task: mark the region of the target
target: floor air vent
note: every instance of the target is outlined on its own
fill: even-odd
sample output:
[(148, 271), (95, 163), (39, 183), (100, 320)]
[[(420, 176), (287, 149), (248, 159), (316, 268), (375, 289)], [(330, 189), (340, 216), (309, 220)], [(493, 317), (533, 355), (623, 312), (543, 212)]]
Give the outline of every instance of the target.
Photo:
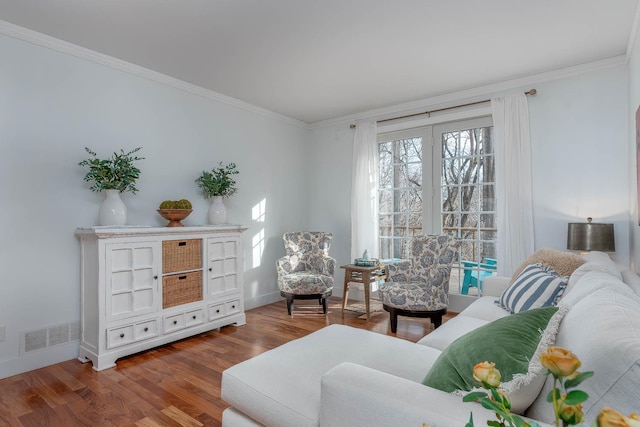
[(25, 354), (64, 344), (75, 341), (79, 341), (80, 335), (80, 322), (74, 322), (52, 326), (46, 328), (24, 332), (20, 334), (20, 353)]

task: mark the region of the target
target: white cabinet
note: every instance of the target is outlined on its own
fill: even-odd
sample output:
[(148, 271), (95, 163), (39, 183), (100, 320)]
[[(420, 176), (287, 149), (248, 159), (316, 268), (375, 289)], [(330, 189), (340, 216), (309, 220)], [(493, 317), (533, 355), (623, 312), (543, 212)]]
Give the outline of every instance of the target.
[(76, 229), (81, 245), (81, 339), (79, 359), (84, 362), (92, 361), (94, 369), (100, 370), (115, 366), (115, 362), (118, 358), (213, 329), (232, 324), (241, 325), (245, 323), (242, 280), (243, 264), (241, 233), (246, 230), (238, 225), (190, 227), (99, 227)]

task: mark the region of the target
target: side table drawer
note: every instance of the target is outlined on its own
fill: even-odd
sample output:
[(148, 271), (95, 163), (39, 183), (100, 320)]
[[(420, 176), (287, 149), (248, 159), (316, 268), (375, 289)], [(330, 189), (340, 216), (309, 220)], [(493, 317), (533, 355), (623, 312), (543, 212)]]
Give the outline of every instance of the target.
[(111, 329), (107, 331), (107, 348), (113, 348), (125, 345), (130, 343), (134, 341), (134, 330), (133, 325), (127, 325), (127, 326)]
[(224, 317), (226, 314), (225, 304), (216, 304), (214, 305), (210, 305), (209, 308), (209, 320), (214, 320), (218, 318)]
[(169, 333), (181, 329), (185, 328), (185, 319), (184, 314), (178, 314), (176, 315), (168, 316), (164, 317), (164, 333)]
[(147, 339), (158, 335), (158, 323), (156, 319), (145, 322), (139, 323), (134, 326), (134, 336), (136, 341)]
[(202, 309), (197, 309), (199, 310), (195, 310), (185, 313), (185, 323), (186, 327), (188, 327), (204, 323), (204, 314)]
[(226, 303), (226, 314), (229, 315), (234, 314), (240, 312), (240, 304), (239, 300), (233, 300)]

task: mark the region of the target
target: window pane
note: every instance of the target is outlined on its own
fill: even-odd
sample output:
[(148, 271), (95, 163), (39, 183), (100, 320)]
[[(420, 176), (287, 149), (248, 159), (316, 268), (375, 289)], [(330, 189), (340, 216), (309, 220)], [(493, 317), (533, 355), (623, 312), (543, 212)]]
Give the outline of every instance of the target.
[(380, 256), (384, 258), (401, 257), (403, 245), (407, 238), (416, 233), (422, 232), (422, 137), (416, 137), (386, 142), (379, 144), (379, 210)]
[(386, 190), (381, 190), (379, 193), (379, 204), (378, 208), (380, 213), (389, 213), (393, 211), (392, 195), (392, 191)]
[(450, 292), (464, 289), (464, 293), (479, 295), (481, 281), (492, 271), (482, 266), (487, 258), (495, 258), (495, 210), (496, 206), (494, 157), (491, 136), (491, 127), (442, 133), (442, 156), (441, 199), (443, 232), (455, 234), (463, 240), (460, 251), (460, 262), (456, 274), (452, 273), (453, 280), (450, 284)]

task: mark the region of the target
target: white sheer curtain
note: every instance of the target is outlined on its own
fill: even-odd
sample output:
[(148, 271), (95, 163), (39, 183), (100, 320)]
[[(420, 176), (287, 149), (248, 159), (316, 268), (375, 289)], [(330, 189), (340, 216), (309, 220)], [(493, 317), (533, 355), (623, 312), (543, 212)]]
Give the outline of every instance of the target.
[(526, 95), (520, 94), (506, 97), (492, 99), (491, 103), (494, 127), (497, 209), (497, 243), (498, 275), (508, 276), (534, 251), (534, 240), (531, 165), (531, 151), (528, 106)]
[(361, 257), (366, 249), (372, 258), (378, 258), (378, 230), (377, 161), (378, 157), (377, 142), (377, 122), (372, 122), (358, 123), (354, 134), (351, 203), (351, 252), (352, 260)]

